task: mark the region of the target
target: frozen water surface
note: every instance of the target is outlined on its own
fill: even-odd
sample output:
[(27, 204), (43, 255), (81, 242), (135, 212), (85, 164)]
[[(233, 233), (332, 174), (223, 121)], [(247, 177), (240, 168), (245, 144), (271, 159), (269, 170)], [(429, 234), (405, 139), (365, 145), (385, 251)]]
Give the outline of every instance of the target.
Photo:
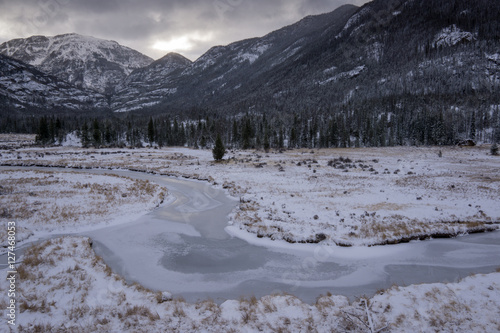
[(500, 232), (471, 235), (454, 239), (442, 239), (389, 246), (344, 248), (274, 242), (268, 239), (259, 239), (231, 227), (227, 228), (227, 216), (237, 203), (225, 195), (223, 191), (217, 190), (202, 182), (182, 180), (166, 177), (126, 173), (126, 175), (151, 180), (167, 186), (176, 199), (163, 207), (132, 223), (91, 232), (96, 252), (103, 257), (113, 270), (130, 282), (134, 281), (154, 290), (166, 290), (189, 301), (194, 301), (209, 297), (220, 303), (225, 300), (254, 295), (258, 297), (268, 294), (286, 292), (291, 293), (308, 302), (314, 302), (317, 296), (328, 292), (349, 296), (371, 295), (380, 289), (389, 287), (395, 283), (399, 285), (434, 282), (453, 282), (472, 273), (488, 273), (500, 266)]

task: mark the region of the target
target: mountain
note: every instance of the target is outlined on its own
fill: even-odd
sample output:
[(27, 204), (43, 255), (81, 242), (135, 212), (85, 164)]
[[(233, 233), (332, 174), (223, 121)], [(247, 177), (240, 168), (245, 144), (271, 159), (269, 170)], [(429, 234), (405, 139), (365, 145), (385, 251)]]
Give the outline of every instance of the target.
[[(340, 31), (353, 13), (357, 10), (357, 6), (345, 5), (331, 13), (307, 17), (297, 23), (271, 33), (261, 38), (253, 38), (233, 43), (226, 46), (217, 46), (212, 48), (184, 70), (171, 72), (165, 76), (163, 73), (149, 78), (157, 82), (162, 82), (161, 86), (148, 84), (137, 80), (136, 84), (145, 87), (145, 94), (135, 100), (126, 99), (122, 95), (129, 95), (126, 89), (121, 89), (113, 99), (114, 109), (137, 109), (144, 105), (152, 105), (159, 101), (156, 97), (163, 93), (165, 103), (181, 108), (188, 108), (194, 106), (214, 105), (221, 101), (220, 97), (232, 99), (236, 101), (242, 98), (265, 81), (272, 79), (273, 73), (280, 69), (288, 70), (288, 64), (303, 52), (315, 44), (318, 34), (334, 34)], [(124, 98), (127, 102), (127, 106), (120, 104)], [(147, 94), (155, 97), (148, 99)]]
[(132, 49), (122, 46), (116, 42), (110, 41), (74, 34), (65, 34), (53, 37), (35, 36), (24, 39), (17, 39), (6, 42), (0, 45), (0, 53), (36, 67), (42, 71), (57, 77), (79, 88), (90, 89), (110, 95), (114, 93), (114, 87), (125, 80), (133, 70), (147, 66), (152, 63), (152, 59)]
[(159, 73), (148, 78), (157, 82), (154, 86), (137, 80), (135, 86), (144, 86), (143, 95), (133, 98), (124, 86), (112, 99), (114, 109), (131, 110), (160, 103), (159, 95), (164, 97), (157, 109), (173, 108), (183, 110), (195, 107), (216, 109), (224, 113), (248, 110), (298, 112), (305, 110), (338, 110), (354, 104), (363, 109), (370, 105), (374, 108), (372, 112), (384, 112), (388, 109), (414, 108), (417, 104), (436, 109), (483, 103), (492, 105), (499, 102), (496, 97), (500, 82), (498, 64), (500, 44), (500, 3), (483, 0), (476, 1), (462, 0), (445, 1), (437, 0), (375, 0), (359, 8), (351, 5), (342, 6), (331, 13), (309, 17), (265, 36), (214, 47), (182, 71), (177, 70), (167, 74)]
[(106, 98), (102, 95), (93, 91), (79, 89), (70, 84), (60, 80), (53, 76), (41, 72), (34, 67), (21, 62), (6, 56), (0, 54), (0, 94), (2, 101), (3, 109), (10, 107), (21, 109), (33, 107), (39, 108), (40, 107), (54, 111), (61, 109), (80, 110), (85, 110), (107, 108), (108, 104)]
[[(115, 43), (73, 34), (50, 37), (38, 36), (10, 41), (0, 45), (0, 52), (35, 66), (38, 70), (55, 76), (77, 87), (91, 89), (106, 94), (110, 108), (115, 111), (128, 111), (146, 109), (156, 112), (204, 109), (215, 110), (224, 115), (254, 110), (263, 113), (274, 113), (286, 118), (298, 113), (345, 114), (343, 121), (348, 122), (355, 116), (371, 117), (374, 122), (380, 117), (407, 119), (411, 111), (416, 114), (444, 110), (480, 111), (486, 113), (493, 105), (500, 105), (500, 2), (485, 0), (389, 0), (375, 0), (360, 7), (345, 5), (330, 13), (309, 17), (262, 37), (243, 40), (224, 46), (215, 46), (194, 62), (174, 53), (156, 61)], [(467, 127), (472, 122), (464, 112), (459, 118)]]
[(162, 101), (166, 96), (176, 93), (176, 89), (168, 87), (170, 83), (169, 78), (178, 75), (191, 66), (192, 62), (188, 59), (177, 53), (170, 53), (146, 67), (135, 70), (121, 83), (117, 86), (115, 95), (112, 102), (112, 108), (117, 112), (123, 112), (141, 108), (148, 105), (155, 105)]

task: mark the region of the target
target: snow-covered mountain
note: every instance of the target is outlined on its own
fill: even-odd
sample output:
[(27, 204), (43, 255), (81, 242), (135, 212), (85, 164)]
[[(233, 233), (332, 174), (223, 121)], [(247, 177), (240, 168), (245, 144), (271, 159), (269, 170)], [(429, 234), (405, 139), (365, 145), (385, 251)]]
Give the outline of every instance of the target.
[(341, 110), (345, 107), (376, 113), (389, 109), (402, 113), (423, 105), (422, 98), (430, 108), (448, 109), (469, 102), (498, 105), (494, 92), (500, 89), (500, 68), (498, 57), (500, 46), (500, 2), (485, 0), (457, 0), (450, 2), (439, 0), (375, 0), (360, 7), (345, 5), (330, 13), (307, 17), (300, 21), (259, 38), (243, 40), (224, 46), (215, 46), (194, 62), (176, 54), (169, 54), (157, 61), (113, 42), (73, 34), (50, 37), (37, 36), (10, 41), (0, 45), (0, 52), (34, 66), (41, 71), (55, 76), (77, 87), (88, 88), (106, 94), (109, 108), (115, 111), (129, 111), (147, 108), (154, 110), (176, 109), (180, 111), (195, 108), (209, 108), (225, 113), (240, 113), (250, 108), (291, 113), (306, 110)]
[(38, 69), (76, 86), (76, 87), (95, 90), (109, 95), (114, 93), (114, 87), (125, 80), (133, 70), (147, 66), (152, 63), (152, 59), (132, 49), (122, 46), (116, 42), (110, 41), (74, 34), (65, 34), (53, 37), (35, 36), (24, 39), (17, 39), (6, 42), (0, 45), (0, 53), (34, 66)]
[(93, 91), (80, 89), (53, 76), (44, 73), (31, 66), (0, 54), (0, 96), (2, 100), (2, 105), (17, 108), (42, 107), (56, 111), (61, 108), (65, 109), (84, 110), (106, 108), (108, 107), (106, 98), (102, 95)]
[(128, 82), (120, 87), (113, 99), (113, 110), (124, 111), (138, 109), (144, 106), (150, 106), (162, 102), (172, 104), (179, 108), (188, 107), (195, 105), (208, 105), (214, 101), (223, 102), (229, 95), (236, 100), (241, 94), (246, 95), (273, 76), (273, 72), (280, 68), (286, 68), (288, 63), (293, 60), (303, 51), (311, 47), (319, 34), (335, 33), (341, 30), (352, 14), (358, 9), (355, 5), (345, 5), (330, 13), (307, 17), (295, 24), (285, 27), (260, 38), (254, 38), (236, 42), (225, 46), (214, 46), (192, 64), (182, 61), (180, 66), (176, 66), (176, 71), (147, 71), (147, 76), (141, 71), (132, 74), (134, 81), (132, 85)]
[(146, 67), (133, 71), (126, 79), (116, 87), (116, 94), (113, 98), (111, 108), (117, 112), (123, 112), (141, 108), (149, 105), (153, 105), (157, 104), (170, 95), (176, 93), (176, 88), (169, 88), (170, 82), (169, 78), (179, 74), (184, 70), (190, 67), (192, 63), (190, 60), (177, 53), (170, 53)]
[(171, 72), (166, 75), (160, 74), (155, 80), (162, 83), (161, 87), (143, 84), (145, 88), (140, 98), (121, 98), (127, 91), (121, 89), (113, 99), (116, 110), (137, 109), (159, 103), (178, 109), (185, 109), (193, 107), (212, 108), (225, 112), (240, 112), (253, 108), (264, 110), (285, 110), (296, 113), (306, 109), (338, 109), (358, 100), (362, 108), (369, 104), (361, 101), (369, 100), (382, 106), (384, 97), (400, 100), (400, 105), (415, 103), (415, 98), (430, 98), (429, 104), (451, 107), (452, 101), (482, 95), (493, 103), (491, 92), (500, 87), (499, 67), (493, 60), (499, 51), (500, 7), (499, 2), (457, 0), (452, 3), (438, 0), (373, 0), (360, 8), (350, 5), (343, 6), (330, 13), (307, 17), (296, 23), (259, 38), (248, 39), (223, 46), (215, 46), (182, 71)]

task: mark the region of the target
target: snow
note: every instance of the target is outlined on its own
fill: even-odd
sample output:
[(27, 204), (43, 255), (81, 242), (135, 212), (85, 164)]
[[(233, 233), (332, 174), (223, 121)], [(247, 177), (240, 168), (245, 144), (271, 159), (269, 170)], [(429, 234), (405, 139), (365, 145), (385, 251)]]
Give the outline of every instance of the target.
[(464, 31), (458, 28), (455, 24), (442, 30), (435, 36), (434, 41), (434, 47), (446, 47), (453, 46), (464, 41), (468, 42), (472, 42), (476, 38), (474, 34)]
[[(372, 247), (361, 246), (417, 234), (450, 231), (464, 233), (485, 223), (499, 222), (498, 195), (500, 190), (498, 158), (487, 155), (488, 147), (463, 148), (451, 147), (403, 147), (371, 149), (294, 150), (283, 153), (243, 151), (230, 152), (226, 163), (212, 163), (210, 151), (181, 148), (120, 150), (110, 149), (94, 150), (66, 147), (44, 149), (36, 147), (2, 151), (1, 164), (29, 164), (134, 169), (207, 180), (241, 201), (226, 228), (231, 235), (257, 245), (273, 248), (284, 253), (305, 252), (314, 253), (317, 261), (322, 262), (324, 250), (330, 256), (343, 259), (346, 263), (359, 258), (376, 261), (395, 250), (416, 256), (413, 244)], [(370, 321), (376, 331), (386, 327), (389, 332), (442, 331), (492, 332), (500, 329), (500, 273), (472, 276), (454, 283), (438, 283), (389, 288), (364, 301), (331, 295), (321, 296), (314, 304), (307, 304), (290, 295), (278, 294), (252, 299), (228, 300), (219, 305), (208, 300), (192, 303), (170, 298), (168, 291), (153, 292), (137, 285), (130, 285), (110, 270), (97, 256), (85, 237), (67, 237), (53, 240), (26, 253), (18, 286), (21, 309), (17, 323), (30, 332), (36, 325), (45, 325), (45, 331), (179, 331), (219, 332), (224, 331), (251, 332), (280, 330), (297, 332), (366, 331)], [(1, 184), (5, 187), (6, 174), (18, 181), (34, 178), (54, 183), (45, 185), (60, 194), (79, 182), (123, 187), (133, 181), (122, 178), (99, 175), (76, 174), (57, 170), (46, 172), (24, 171), (2, 172)], [(21, 237), (66, 230), (27, 219), (24, 223), (31, 228), (19, 230)], [(374, 278), (378, 273), (367, 268), (337, 280), (337, 286), (348, 286), (363, 278)], [(318, 245), (290, 243), (282, 240), (305, 241), (314, 237), (323, 232), (327, 238)], [(95, 229), (103, 226), (88, 217), (80, 221), (82, 229)], [(7, 281), (0, 278), (0, 304), (7, 304)], [(473, 260), (479, 254), (458, 249), (451, 255)], [(123, 217), (110, 214), (108, 223), (124, 223)], [(341, 157), (345, 160), (332, 167), (327, 162)], [(36, 196), (27, 198), (28, 202), (51, 200)], [(143, 215), (146, 210), (144, 205), (136, 205), (136, 212)], [(358, 246), (345, 248), (333, 246), (336, 242)], [(346, 157), (355, 162), (356, 168), (347, 167)], [(69, 199), (62, 198), (59, 205), (71, 203)], [(454, 221), (466, 221), (474, 224), (455, 224)], [(120, 208), (120, 213), (129, 214), (130, 210)], [(445, 262), (450, 258), (446, 255), (438, 260)], [(303, 283), (322, 284), (321, 280)], [(262, 169), (254, 167), (266, 162)], [(180, 241), (170, 237), (169, 242)]]
[(222, 46), (215, 46), (208, 51), (195, 61), (191, 67), (186, 68), (182, 74), (183, 75), (189, 75), (194, 73), (196, 69), (201, 69), (202, 71), (215, 64), (218, 58), (222, 56), (224, 52), (226, 47)]
[(64, 147), (81, 147), (82, 145), (81, 140), (78, 136), (76, 132), (68, 133), (65, 139), (62, 143), (61, 145)]
[[(37, 36), (8, 42), (7, 45), (2, 44), (0, 51), (9, 55), (13, 55), (47, 73), (54, 75), (63, 80), (87, 88), (96, 89), (102, 93), (106, 91), (108, 85), (115, 86), (126, 78), (133, 70), (147, 66), (152, 63), (152, 59), (116, 42), (75, 34), (65, 34), (52, 37), (42, 37), (37, 40)], [(104, 59), (115, 66), (98, 65)], [(61, 68), (61, 63), (66, 64)]]
[[(343, 72), (329, 78), (318, 83), (321, 85), (325, 85), (331, 82), (335, 82), (341, 79), (350, 79), (355, 77), (359, 75), (367, 69), (367, 65), (361, 65), (348, 72)], [(324, 71), (325, 74), (329, 73), (335, 70), (336, 69), (331, 68)]]
[(333, 67), (328, 68), (323, 71), (324, 74), (329, 74), (336, 71), (337, 69), (337, 67), (335, 66), (331, 66)]
[(383, 54), (383, 44), (382, 44), (378, 42), (373, 43), (373, 44), (366, 47), (366, 53), (373, 59), (378, 62), (379, 61), (380, 61)]
[(91, 93), (79, 90), (64, 83), (54, 81), (52, 78), (45, 76), (38, 76), (34, 81), (34, 75), (29, 68), (25, 68), (14, 61), (11, 62), (18, 65), (18, 69), (11, 73), (7, 73), (8, 75), (0, 77), (0, 90), (6, 92), (6, 95), (20, 102), (35, 106), (34, 97), (44, 98), (50, 104), (57, 104), (67, 106), (74, 109), (82, 108), (82, 106), (72, 102), (77, 101), (84, 102), (93, 101), (97, 107), (102, 107), (107, 104), (103, 96), (96, 93)]
[(361, 19), (362, 18), (371, 11), (371, 9), (367, 7), (363, 9), (356, 14), (351, 17), (346, 24), (343, 29), (343, 32), (347, 30), (353, 26), (354, 25), (358, 23)]
[(288, 47), (282, 52), (282, 56), (277, 59), (276, 61), (271, 64), (271, 67), (274, 67), (278, 65), (283, 63), (286, 60), (295, 55), (298, 51), (302, 49), (304, 41), (306, 41), (306, 38), (301, 38), (297, 40), (294, 43)]
[(238, 56), (234, 59), (239, 62), (243, 62), (247, 61), (251, 64), (252, 64), (263, 54), (273, 45), (263, 44), (258, 44), (253, 46), (247, 51), (243, 50), (239, 52)]
[(485, 55), (487, 59), (495, 63), (500, 64), (500, 54), (498, 53), (494, 53), (496, 54), (490, 54), (492, 55), (487, 54)]
[[(128, 112), (139, 109), (152, 106), (157, 105), (161, 102), (159, 101), (142, 102), (141, 104), (136, 104), (137, 101), (132, 101), (129, 103), (127, 103), (123, 106), (114, 110), (114, 112), (119, 113)], [(176, 89), (170, 89), (171, 92), (172, 90), (172, 94), (176, 92)], [(126, 105), (131, 103), (133, 105), (129, 106), (128, 105)]]

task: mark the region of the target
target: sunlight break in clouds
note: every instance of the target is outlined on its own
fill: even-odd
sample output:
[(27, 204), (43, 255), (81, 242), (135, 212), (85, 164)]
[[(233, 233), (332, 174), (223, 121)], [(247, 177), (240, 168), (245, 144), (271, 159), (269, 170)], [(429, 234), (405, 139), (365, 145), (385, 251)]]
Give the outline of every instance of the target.
[(193, 50), (200, 42), (207, 42), (213, 39), (213, 33), (208, 33), (204, 35), (197, 32), (187, 35), (171, 38), (167, 40), (158, 40), (152, 45), (152, 49), (167, 52), (185, 52)]

